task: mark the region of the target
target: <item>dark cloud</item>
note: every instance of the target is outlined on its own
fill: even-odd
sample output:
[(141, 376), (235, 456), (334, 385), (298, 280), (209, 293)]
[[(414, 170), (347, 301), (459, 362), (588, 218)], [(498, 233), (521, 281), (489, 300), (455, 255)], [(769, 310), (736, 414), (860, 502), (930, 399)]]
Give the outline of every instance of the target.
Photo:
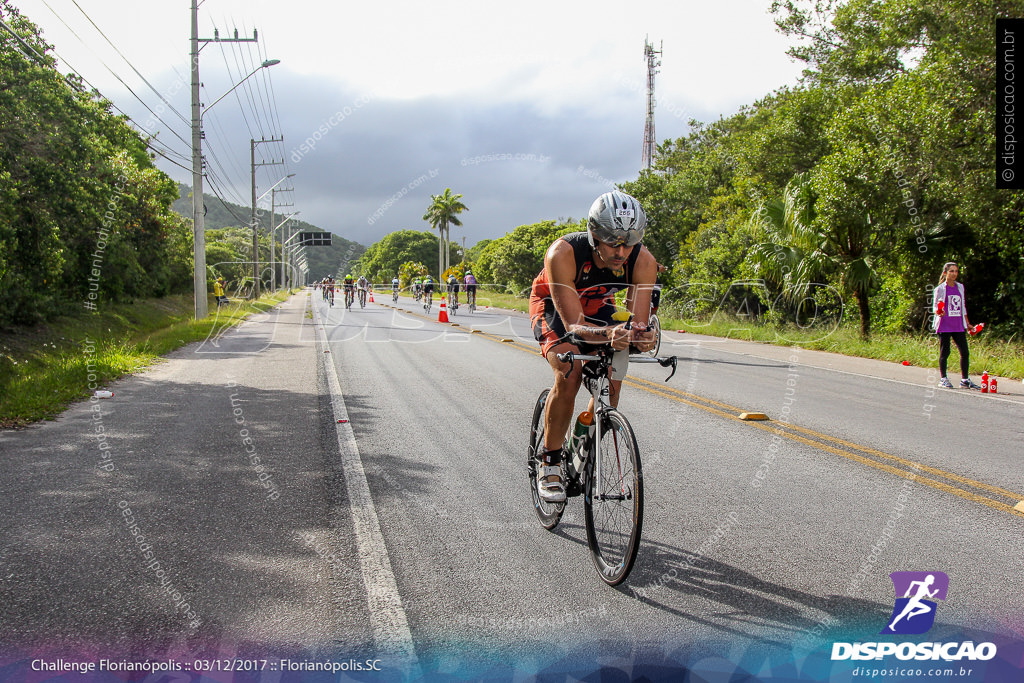
[[(644, 98), (635, 85), (610, 78), (607, 90), (588, 100), (557, 107), (545, 99), (534, 102), (472, 99), (456, 95), (409, 100), (377, 99), (373, 94), (324, 84), (323, 79), (295, 75), (278, 66), (274, 73), (274, 89), (280, 121), (284, 144), (259, 146), (257, 161), (287, 158), (287, 171), (296, 173), (294, 203), (304, 220), (367, 246), (396, 229), (429, 229), (421, 219), (433, 195), (450, 186), (470, 208), (453, 238), (465, 235), (467, 244), (502, 235), (518, 225), (548, 219), (584, 216), (594, 198), (620, 181), (636, 179), (640, 166), (644, 118)], [(249, 139), (252, 134), (235, 103), (217, 105), (217, 131), (207, 122), (207, 148), (237, 151), (235, 164), (224, 163), (239, 196), (249, 198)], [(680, 104), (667, 116), (659, 116), (658, 139), (685, 135), (689, 110)], [(284, 167), (268, 167), (258, 173), (258, 195), (285, 173)], [(190, 183), (189, 174), (163, 163), (175, 179)], [(178, 110), (188, 112), (188, 93), (176, 94)], [(228, 136), (231, 140), (210, 140), (214, 134)], [(507, 83), (509, 90), (515, 86), (514, 75)]]

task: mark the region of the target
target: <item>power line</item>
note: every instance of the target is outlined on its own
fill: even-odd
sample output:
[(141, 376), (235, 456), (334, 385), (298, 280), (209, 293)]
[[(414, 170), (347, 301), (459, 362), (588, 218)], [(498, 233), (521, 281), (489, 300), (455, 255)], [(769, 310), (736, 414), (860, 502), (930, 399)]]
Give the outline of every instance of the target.
[(191, 144), (179, 134), (152, 109), (149, 106), (122, 78), (97, 55), (74, 29), (59, 15), (53, 9), (46, 0), (42, 0), (43, 3), (64, 26), (84, 45), (94, 54), (98, 60), (128, 91), (133, 96), (159, 121), (165, 125), (170, 132), (180, 139), (185, 145)]
[[(248, 131), (251, 139), (256, 137), (253, 131), (238, 93), (239, 89), (244, 90), (246, 86), (242, 83), (242, 87), (234, 91), (234, 96), (239, 106)], [(226, 51), (222, 50), (222, 58), (224, 59), (225, 67), (229, 76), (230, 81), (234, 82), (238, 80), (235, 76), (227, 59)], [(235, 54), (236, 47), (232, 44), (232, 53)], [(240, 72), (239, 77), (245, 72)], [(236, 58), (236, 66), (237, 64), (237, 56)]]
[[(118, 107), (111, 99), (107, 97), (56, 51), (54, 47), (50, 45), (49, 50), (53, 53), (55, 60), (58, 60), (68, 68), (97, 95), (112, 108), (118, 112), (127, 123), (135, 127), (136, 131), (147, 145), (152, 148), (154, 152), (171, 161), (165, 153), (151, 144), (157, 142), (148, 132), (125, 112)], [(81, 85), (73, 82), (58, 72), (55, 65), (48, 62), (46, 58), (5, 23), (0, 20), (0, 25), (9, 32), (23, 47), (23, 51), (26, 57), (32, 59), (34, 54), (35, 61), (42, 67), (53, 70), (70, 87), (78, 92), (82, 91)], [(185, 155), (175, 151), (164, 143), (159, 142), (167, 151), (185, 160)]]
[(209, 176), (210, 183), (215, 195), (221, 202), (223, 206), (239, 223), (239, 227), (247, 227), (249, 223), (248, 219), (244, 219), (235, 214), (221, 194), (216, 182), (213, 177)]
[(71, 1), (107, 42), (128, 65), (133, 71), (161, 100), (165, 104), (169, 107), (171, 111), (179, 117), (186, 125), (190, 125), (189, 120), (174, 107), (138, 70), (106, 35), (81, 7), (76, 0)]

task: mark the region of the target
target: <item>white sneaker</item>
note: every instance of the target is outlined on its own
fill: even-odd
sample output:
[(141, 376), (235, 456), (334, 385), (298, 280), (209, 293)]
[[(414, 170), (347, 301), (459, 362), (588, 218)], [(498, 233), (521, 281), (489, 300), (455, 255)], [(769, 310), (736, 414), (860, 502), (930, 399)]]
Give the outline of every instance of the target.
[[(566, 501), (566, 495), (562, 479), (561, 467), (557, 465), (552, 466), (547, 465), (539, 468), (537, 478), (538, 493), (541, 500), (551, 503), (557, 503)], [(553, 480), (550, 477), (558, 477)]]

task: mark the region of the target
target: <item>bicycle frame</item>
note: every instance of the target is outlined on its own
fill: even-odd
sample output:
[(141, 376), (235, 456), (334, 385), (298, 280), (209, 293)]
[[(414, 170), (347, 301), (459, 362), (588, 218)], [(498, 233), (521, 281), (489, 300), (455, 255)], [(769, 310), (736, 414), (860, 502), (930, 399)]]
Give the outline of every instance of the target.
[[(587, 437), (590, 447), (582, 456), (581, 466), (573, 478), (578, 480), (582, 475), (587, 459), (594, 457), (594, 477), (596, 482), (601, 482), (601, 459), (597, 457), (598, 448), (602, 438), (600, 427), (606, 414), (615, 408), (606, 399), (610, 394), (610, 385), (609, 372), (612, 364), (613, 352), (609, 347), (599, 349), (595, 354), (580, 354), (569, 352), (558, 355), (558, 360), (570, 363), (570, 369), (564, 375), (567, 379), (575, 369), (574, 362), (578, 360), (583, 362), (581, 369), (583, 376), (583, 383), (590, 393), (593, 401), (595, 418), (588, 430)], [(659, 358), (640, 355), (629, 355), (629, 362), (646, 363), (657, 363), (663, 367), (671, 367), (672, 371), (666, 381), (670, 380), (677, 370), (677, 356)], [(574, 454), (570, 453), (567, 457), (571, 460)], [(606, 498), (601, 494), (599, 499)]]

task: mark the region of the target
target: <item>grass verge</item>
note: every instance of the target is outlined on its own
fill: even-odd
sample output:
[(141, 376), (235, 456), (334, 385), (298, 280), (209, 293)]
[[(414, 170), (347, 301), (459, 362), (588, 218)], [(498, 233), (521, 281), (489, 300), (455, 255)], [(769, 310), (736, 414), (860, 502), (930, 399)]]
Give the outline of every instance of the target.
[(210, 310), (217, 314), (195, 321), (192, 295), (181, 295), (127, 304), (105, 304), (97, 311), (63, 316), (34, 328), (0, 332), (0, 428), (20, 427), (41, 419), (52, 419), (74, 401), (85, 398), (112, 381), (150, 365), (162, 355), (187, 344), (210, 338), (237, 324), (253, 313), (265, 311), (289, 297), (289, 293), (281, 292), (252, 301), (218, 308), (211, 300)]

